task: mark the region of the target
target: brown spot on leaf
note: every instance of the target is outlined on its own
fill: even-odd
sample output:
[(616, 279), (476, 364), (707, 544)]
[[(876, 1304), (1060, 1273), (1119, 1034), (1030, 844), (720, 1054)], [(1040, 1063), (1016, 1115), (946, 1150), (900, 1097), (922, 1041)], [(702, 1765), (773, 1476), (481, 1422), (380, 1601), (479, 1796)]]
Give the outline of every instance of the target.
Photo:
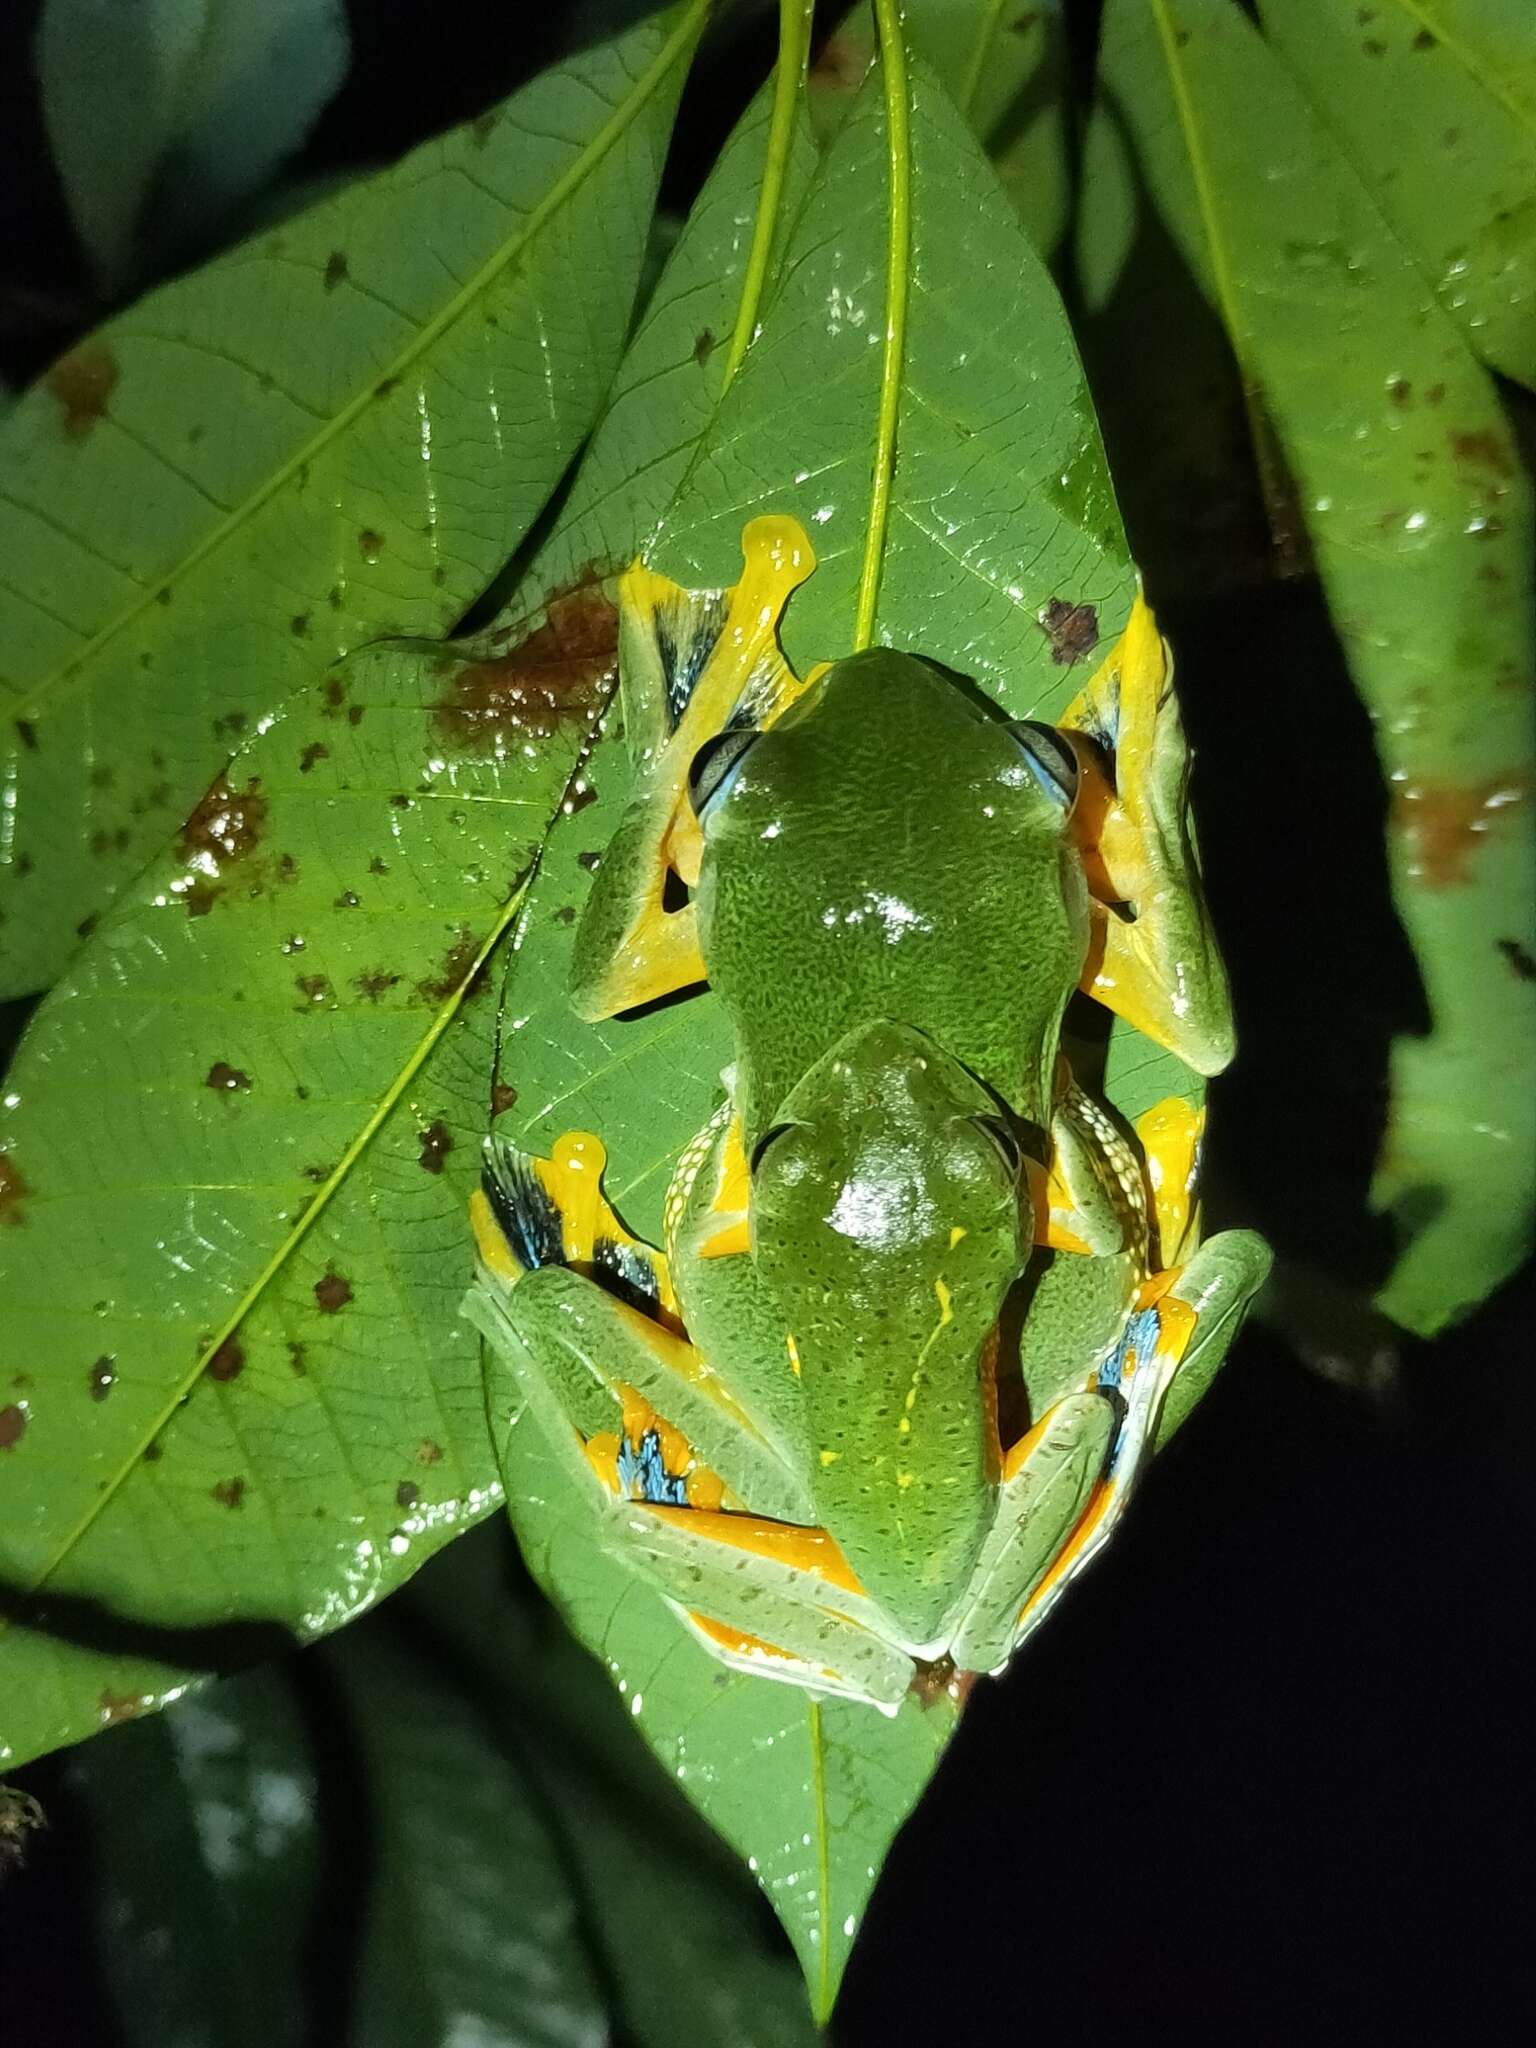
[(348, 261), (345, 252), (341, 250), (333, 250), (328, 258), (323, 275), (324, 286), (327, 291), (331, 291), (348, 278)]
[(236, 1336), (232, 1335), (224, 1340), (210, 1358), (206, 1369), (208, 1377), (221, 1383), (227, 1383), (235, 1379), (243, 1372), (246, 1362), (244, 1346)]
[(307, 1376), (307, 1359), (305, 1347), (302, 1342), (290, 1340), (287, 1347), (291, 1369), (296, 1376)]
[(354, 891), (345, 890), (333, 900), (333, 908), (339, 910), (353, 909), (360, 906), (360, 899)]
[(311, 621), (311, 613), (305, 612), (293, 616), (290, 622), (290, 630), (295, 637), (308, 637)]
[(75, 927), (76, 935), (83, 940), (88, 938), (93, 934), (99, 923), (100, 913), (92, 912), (78, 922)]
[(595, 872), (601, 862), (602, 856), (600, 849), (580, 852), (577, 857), (577, 864), (588, 872)]
[(377, 1002), (391, 988), (399, 984), (401, 976), (378, 967), (355, 977), (352, 985), (359, 997), (370, 1002)]
[(145, 1447), (143, 1454), (143, 1462), (150, 1463), (160, 1462), (164, 1454), (163, 1448), (158, 1441), (153, 1441)]
[(332, 984), (327, 976), (320, 974), (295, 977), (295, 986), (302, 999), (298, 1007), (301, 1011), (327, 1002), (333, 998)]
[(90, 1398), (97, 1403), (105, 1401), (117, 1379), (114, 1356), (103, 1354), (89, 1367), (87, 1375), (87, 1390)]
[(811, 69), (811, 75), (822, 88), (833, 90), (853, 91), (862, 80), (865, 68), (865, 56), (856, 38), (841, 32), (836, 32), (828, 37)]
[(492, 750), (516, 742), (540, 742), (561, 732), (582, 733), (600, 710), (616, 666), (618, 613), (596, 577), (590, 574), (550, 596), (542, 623), (499, 657), (457, 667), (437, 708), (437, 723), (448, 743), (466, 750)]
[(1431, 406), (1439, 406), (1443, 401), (1446, 394), (1446, 387), (1443, 382), (1438, 382), (1427, 387), (1424, 395), (1425, 403)]
[(365, 706), (358, 704), (352, 704), (347, 711), (347, 723), (354, 728), (361, 724), (365, 713)]
[(235, 1068), (224, 1061), (217, 1061), (211, 1066), (205, 1079), (205, 1086), (216, 1091), (233, 1091), (248, 1090), (251, 1085), (250, 1077), (245, 1071)]
[(337, 717), (346, 697), (346, 686), (341, 677), (333, 676), (325, 681), (322, 692), (323, 701), (326, 708), (321, 714), (326, 717)]
[(476, 146), (481, 149), (486, 146), (494, 134), (499, 123), (499, 113), (493, 111), (484, 113), (473, 120), (470, 124), (470, 134)]
[(1518, 940), (1511, 938), (1501, 938), (1496, 943), (1497, 949), (1519, 979), (1526, 981), (1536, 981), (1536, 959)]
[(404, 1510), (410, 1510), (416, 1506), (420, 1498), (420, 1489), (415, 1483), (408, 1480), (401, 1480), (395, 1491), (395, 1501), (397, 1506)]
[(575, 906), (567, 904), (560, 906), (551, 913), (552, 921), (564, 926), (569, 926), (574, 923), (576, 915)]
[(1384, 40), (1377, 38), (1364, 38), (1360, 47), (1364, 53), (1371, 56), (1380, 56), (1386, 53), (1388, 46)]
[(1448, 436), (1452, 452), (1457, 461), (1475, 467), (1481, 467), (1500, 477), (1510, 477), (1514, 467), (1512, 450), (1506, 440), (1490, 428), (1466, 432), (1453, 432)]
[(1426, 51), (1437, 47), (1438, 39), (1433, 32), (1426, 28), (1421, 28), (1416, 32), (1411, 41), (1411, 48), (1417, 51)]
[(104, 414), (120, 373), (113, 353), (100, 342), (86, 342), (62, 357), (46, 375), (46, 386), (61, 405), (63, 430), (70, 438), (81, 439), (90, 433)]
[(492, 1116), (499, 1116), (514, 1106), (518, 1099), (519, 1091), (511, 1084), (498, 1080), (492, 1085), (490, 1106)]
[(415, 986), (417, 995), (424, 1001), (435, 1004), (447, 1000), (456, 993), (473, 964), (479, 949), (476, 934), (461, 926), (458, 936), (444, 955), (437, 974), (419, 979)]
[(716, 338), (711, 329), (706, 327), (701, 330), (696, 338), (692, 352), (696, 363), (702, 366), (707, 363), (716, 346)]
[(21, 1227), (26, 1219), (21, 1205), (24, 1197), (30, 1192), (29, 1185), (8, 1154), (0, 1153), (0, 1226)]
[(11, 1403), (0, 1409), (0, 1451), (8, 1452), (14, 1449), (27, 1431), (29, 1417), (25, 1404)]
[(418, 1465), (427, 1466), (434, 1465), (441, 1461), (443, 1454), (441, 1446), (433, 1440), (423, 1438), (418, 1444), (415, 1454), (415, 1461)]
[(98, 1711), (104, 1725), (112, 1725), (136, 1718), (142, 1710), (143, 1705), (142, 1696), (103, 1689), (98, 1698)]
[(328, 758), (330, 750), (324, 743), (312, 742), (302, 752), (299, 762), (299, 773), (308, 774), (319, 760)]
[(382, 856), (376, 855), (370, 859), (368, 872), (381, 877), (389, 872), (388, 865)]
[(352, 1287), (345, 1277), (329, 1267), (324, 1276), (315, 1283), (313, 1291), (318, 1306), (322, 1312), (329, 1314), (339, 1313), (354, 1298)]
[(1527, 782), (1518, 774), (1469, 785), (1415, 781), (1403, 784), (1395, 795), (1398, 823), (1411, 842), (1411, 873), (1432, 889), (1459, 886), (1469, 882), (1468, 862), (1501, 816), (1518, 810), (1528, 794)]
[(35, 727), (32, 722), (19, 718), (14, 721), (17, 734), (24, 751), (36, 752), (39, 744)]
[(316, 1163), (305, 1167), (302, 1171), (304, 1179), (316, 1185), (323, 1185), (330, 1179), (335, 1170), (334, 1166)]
[(562, 813), (567, 816), (574, 816), (598, 800), (598, 794), (594, 786), (582, 778), (577, 778), (566, 797), (562, 801)]
[(1393, 377), (1388, 384), (1388, 393), (1393, 403), (1399, 407), (1406, 407), (1411, 403), (1412, 387), (1409, 381), (1401, 377)]
[(1085, 657), (1097, 645), (1099, 634), (1096, 609), (1093, 605), (1052, 597), (1039, 615), (1038, 622), (1050, 645), (1052, 662), (1058, 665), (1070, 665)]
[(419, 1132), (419, 1164), (423, 1170), (435, 1175), (442, 1173), (447, 1155), (453, 1148), (453, 1138), (445, 1123), (439, 1119)]
[(376, 563), (380, 558), (384, 545), (384, 537), (374, 529), (364, 528), (358, 533), (358, 546), (364, 560), (371, 564)]
[(220, 863), (242, 859), (259, 843), (267, 816), (267, 801), (259, 792), (259, 777), (249, 778), (243, 791), (238, 791), (222, 776), (214, 782), (189, 815), (180, 835), (180, 851), (186, 860), (204, 865), (204, 872), (217, 874)]
[(188, 917), (200, 917), (209, 913), (223, 893), (222, 888), (204, 876), (196, 876), (185, 889), (179, 892)]
[(211, 1499), (228, 1509), (237, 1509), (242, 1506), (246, 1488), (246, 1481), (241, 1477), (235, 1476), (220, 1482), (210, 1489)]
[(399, 375), (390, 375), (379, 381), (374, 388), (374, 396), (379, 399), (384, 399), (393, 393), (398, 387), (401, 381)]

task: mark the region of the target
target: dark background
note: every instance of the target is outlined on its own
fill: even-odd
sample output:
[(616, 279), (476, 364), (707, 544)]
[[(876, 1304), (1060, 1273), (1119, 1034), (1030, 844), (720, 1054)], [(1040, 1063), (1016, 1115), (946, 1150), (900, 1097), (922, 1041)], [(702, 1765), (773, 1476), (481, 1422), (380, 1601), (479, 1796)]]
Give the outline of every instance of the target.
[[(1210, 1395), (1147, 1480), (1133, 1526), (1002, 1683), (981, 1685), (933, 1788), (895, 1847), (856, 1951), (832, 2034), (840, 2044), (1110, 2036), (1122, 2041), (1388, 2042), (1528, 2039), (1536, 2022), (1536, 1818), (1531, 1757), (1533, 1494), (1530, 1271), (1447, 1341), (1419, 1346), (1364, 1321), (1312, 1348), (1337, 1366), (1332, 1379), (1307, 1369), (1270, 1334), (1250, 1326)], [(1368, 1284), (1390, 1250), (1363, 1205), (1389, 1031), (1414, 1027), (1415, 988), (1379, 871), (1380, 777), (1314, 582), (1239, 558), (1252, 539), (1237, 508), (1208, 596), (1181, 589), (1176, 533), (1140, 508), (1117, 460), (1135, 547), (1180, 652), (1207, 866), (1238, 999), (1243, 1059), (1214, 1095), (1213, 1182), (1232, 1219), (1256, 1220), (1290, 1257)], [(352, 70), (297, 167), (312, 172), (388, 161), (426, 135), (481, 110), (567, 46), (573, 8), (499, 9), (499, 32), (455, 0), (354, 1)], [(0, 1894), (0, 2033), (9, 2048), (117, 2041), (92, 1943), (90, 1830), (54, 1759), (19, 1773), (51, 1823)], [(36, 0), (0, 13), (0, 377), (22, 383), (100, 317), (51, 166), (29, 66)], [(687, 93), (662, 204), (681, 214), (774, 51), (772, 10), (747, 8), (714, 33)], [(1237, 653), (1266, 671), (1244, 703), (1288, 706), (1234, 722), (1225, 682)], [(1083, 329), (1116, 457), (1113, 341)], [(1342, 845), (1358, 882), (1347, 934), (1335, 900)], [(1318, 997), (1298, 1038), (1294, 990), (1310, 979)], [(0, 1008), (0, 1057), (26, 1012)], [(1299, 813), (1293, 795), (1304, 767), (1314, 793)], [(1091, 8), (1072, 19), (1091, 58)], [(334, 1944), (317, 1970), (346, 1972)]]

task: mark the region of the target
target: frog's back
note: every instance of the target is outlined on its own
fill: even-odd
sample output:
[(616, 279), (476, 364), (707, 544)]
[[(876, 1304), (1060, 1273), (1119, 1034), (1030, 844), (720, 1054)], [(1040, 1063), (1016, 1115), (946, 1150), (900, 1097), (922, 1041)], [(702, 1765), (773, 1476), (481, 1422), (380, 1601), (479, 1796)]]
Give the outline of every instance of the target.
[(1087, 889), (1066, 829), (1066, 808), (1042, 788), (1014, 735), (945, 674), (914, 656), (874, 649), (835, 665), (750, 751), (728, 796), (708, 817), (698, 907), (711, 980), (733, 1017), (748, 1143), (760, 1134), (799, 1075), (852, 1028), (883, 1016), (925, 1031), (1006, 1097), (1021, 1116), (1042, 1123), (1061, 1012), (1081, 973), (1088, 940)]

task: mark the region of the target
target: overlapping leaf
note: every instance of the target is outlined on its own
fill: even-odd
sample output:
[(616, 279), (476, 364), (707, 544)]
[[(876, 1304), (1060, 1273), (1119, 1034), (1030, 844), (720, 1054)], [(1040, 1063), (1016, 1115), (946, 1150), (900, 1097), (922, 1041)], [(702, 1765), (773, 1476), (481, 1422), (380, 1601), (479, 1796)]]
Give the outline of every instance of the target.
[(1473, 350), (1495, 369), (1536, 389), (1536, 22), (1523, 0), (1384, 0), (1366, 9), (1351, 0), (1263, 0), (1260, 12), (1266, 36), (1287, 62), (1448, 312), (1459, 321)]
[(1400, 1037), (1393, 1049), (1391, 1126), (1375, 1195), (1398, 1227), (1403, 1256), (1380, 1298), (1389, 1315), (1428, 1334), (1481, 1299), (1525, 1254), (1536, 1153), (1527, 1080), (1536, 1046), (1524, 945), (1532, 924), (1531, 685), (1535, 663), (1527, 587), (1532, 512), (1529, 492), (1489, 377), (1279, 63), (1237, 9), (1209, 0), (1110, 5), (1101, 56), (1107, 103), (1090, 163), (1088, 272), (1102, 292), (1116, 236), (1102, 222), (1128, 214), (1127, 169), (1146, 184), (1167, 228), (1230, 335), (1257, 427), (1270, 427), (1295, 483), (1314, 557), (1393, 795), (1387, 850), (1397, 911), (1413, 943), (1432, 1018), (1427, 1037)]
[(143, 302), (64, 358), (4, 423), (3, 465), (5, 808), (0, 817), (0, 988), (23, 992), (52, 980), (88, 920), (170, 831), (217, 768), (239, 719), (251, 724), (338, 656), (373, 636), (444, 631), (505, 561), (590, 426), (624, 342), (664, 141), (702, 6), (647, 24), (535, 81), (502, 108)]
[[(913, 84), (913, 306), (901, 348), (893, 524), (882, 557), (877, 633), (974, 672), (1015, 713), (1058, 710), (1079, 681), (1046, 630), (1053, 597), (1091, 606), (1106, 643), (1128, 612), (1132, 577), (1066, 322), (1043, 271), (958, 113), (925, 72)], [(623, 1689), (648, 1740), (706, 1815), (750, 1861), (796, 1941), (818, 2011), (828, 2007), (889, 1840), (921, 1790), (954, 1720), (951, 1701), (910, 1699), (894, 1721), (845, 1702), (815, 1703), (793, 1689), (723, 1671), (685, 1636), (659, 1598), (599, 1550), (587, 1511), (493, 1359), (490, 1395), (513, 1517), (531, 1566)], [(801, 662), (849, 648), (874, 477), (889, 243), (888, 152), (878, 70), (838, 130), (796, 210), (755, 341), (657, 517), (649, 499), (634, 534), (658, 568), (696, 587), (735, 580), (743, 523), (757, 512), (794, 512), (813, 536), (822, 565), (791, 605), (787, 644)], [(637, 1229), (658, 1235), (662, 1197), (674, 1158), (714, 1106), (730, 1046), (709, 997), (591, 1028), (574, 1022), (564, 993), (572, 932), (591, 871), (622, 808), (628, 775), (618, 735), (609, 735), (583, 766), (580, 808), (557, 828), (523, 912), (505, 982), (494, 1096), (502, 1131), (537, 1150), (569, 1127), (596, 1130), (610, 1151), (609, 1191)], [(1131, 1108), (1190, 1079), (1161, 1055), (1133, 1077)], [(674, 259), (678, 276), (703, 250), (690, 229)]]
[(623, 1707), (594, 1667), (511, 1587), (490, 1528), (420, 1580), (410, 1599), (312, 1658), (244, 1676), (78, 1754), (66, 1780), (85, 1805), (95, 1835), (101, 1951), (127, 2040), (233, 2048), (314, 2040), (450, 2048), (468, 2038), (600, 2047), (619, 2029), (640, 2048), (669, 2048), (681, 2037), (732, 2048), (799, 2048), (811, 2035), (790, 1959), (767, 1951), (749, 1881), (711, 1844), (680, 1795), (653, 1771)]

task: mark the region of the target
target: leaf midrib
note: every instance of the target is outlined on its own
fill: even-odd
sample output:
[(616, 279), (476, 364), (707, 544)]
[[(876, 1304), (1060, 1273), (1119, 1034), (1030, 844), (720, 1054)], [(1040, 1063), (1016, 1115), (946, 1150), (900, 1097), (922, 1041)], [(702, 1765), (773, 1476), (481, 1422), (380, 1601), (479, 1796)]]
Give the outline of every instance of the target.
[(365, 386), (222, 518), (161, 577), (143, 587), (138, 596), (59, 666), (42, 677), (11, 709), (14, 717), (31, 722), (41, 718), (46, 708), (66, 697), (106, 647), (244, 527), (301, 469), (334, 441), (376, 400), (377, 386), (402, 376), (463, 315), (572, 198), (637, 119), (697, 33), (710, 0), (688, 0), (674, 30), (618, 108), (526, 218), (519, 232), (497, 250), (387, 366), (369, 373)]

